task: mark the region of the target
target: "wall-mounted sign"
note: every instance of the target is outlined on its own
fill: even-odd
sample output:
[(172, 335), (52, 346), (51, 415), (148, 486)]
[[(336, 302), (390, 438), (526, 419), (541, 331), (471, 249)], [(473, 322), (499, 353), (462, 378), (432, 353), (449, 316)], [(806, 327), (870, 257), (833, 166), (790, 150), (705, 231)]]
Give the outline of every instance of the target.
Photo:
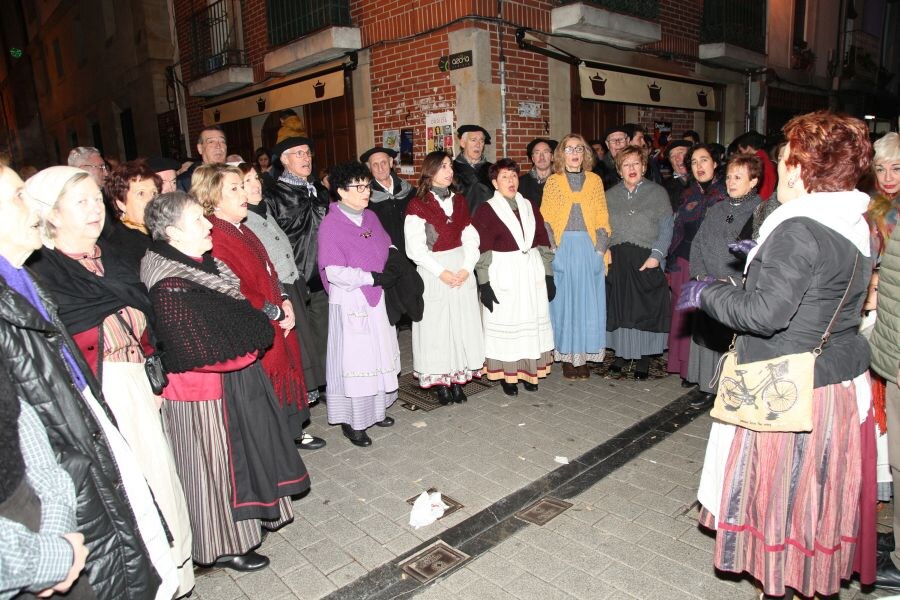
[(462, 52), (440, 57), (438, 63), (438, 69), (441, 71), (450, 71), (469, 67), (473, 65), (472, 52), (471, 50)]
[(344, 80), (343, 71), (339, 70), (301, 80), (295, 83), (257, 92), (206, 106), (203, 111), (204, 125), (229, 122), (251, 117), (268, 112), (273, 112), (284, 109), (338, 97), (344, 95)]
[(453, 132), (454, 114), (452, 110), (439, 113), (427, 113), (425, 116), (426, 138), (426, 152), (439, 151), (443, 151), (449, 153), (452, 157), (454, 148), (453, 141)]
[(717, 111), (715, 90), (710, 84), (692, 83), (669, 79), (663, 77), (638, 75), (605, 69), (599, 69), (582, 65), (579, 69), (582, 98), (654, 106), (654, 105), (704, 111)]
[(413, 138), (414, 130), (411, 128), (405, 128), (400, 130), (400, 138), (399, 161), (401, 165), (412, 167), (413, 163), (414, 136)]

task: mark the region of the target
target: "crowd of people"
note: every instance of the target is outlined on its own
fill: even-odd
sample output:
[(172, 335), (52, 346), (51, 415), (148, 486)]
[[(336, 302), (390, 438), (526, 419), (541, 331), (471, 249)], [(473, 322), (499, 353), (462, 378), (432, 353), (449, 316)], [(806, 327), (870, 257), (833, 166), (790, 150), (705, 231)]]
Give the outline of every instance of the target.
[(272, 148), (256, 150), (250, 162), (229, 154), (224, 131), (206, 126), (196, 142), (200, 160), (188, 166), (160, 157), (109, 165), (95, 148), (72, 149), (68, 165), (46, 168), (23, 181), (9, 165), (0, 166), (0, 342), (3, 348), (0, 411), (4, 465), (0, 472), (0, 598), (68, 592), (68, 597), (169, 600), (191, 592), (195, 563), (251, 572), (269, 565), (260, 548), (267, 533), (292, 521), (294, 499), (311, 487), (301, 453), (326, 446), (307, 431), (311, 406), (325, 400), (327, 421), (358, 447), (372, 445), (367, 429), (394, 425), (388, 410), (398, 397), (401, 367), (397, 325), (412, 327), (412, 377), (443, 406), (466, 402), (465, 384), (479, 377), (498, 382), (507, 396), (536, 391), (555, 363), (575, 386), (605, 362), (609, 376), (648, 379), (653, 360), (667, 354), (667, 370), (680, 376), (695, 409), (712, 407), (722, 355), (733, 347), (744, 363), (813, 349), (828, 325), (831, 333), (815, 364), (813, 430), (809, 433), (765, 433), (714, 423), (699, 491), (701, 524), (716, 532), (715, 568), (753, 576), (765, 597), (831, 595), (856, 571), (862, 581), (900, 590), (900, 554), (891, 536), (875, 536), (875, 510), (900, 480), (900, 436), (890, 437), (900, 425), (900, 198), (900, 139), (893, 132), (872, 143), (864, 122), (824, 111), (795, 117), (773, 145), (755, 131), (740, 135), (727, 149), (689, 132), (654, 149), (641, 126), (623, 123), (590, 142), (577, 133), (528, 143), (529, 171), (509, 158), (485, 159), (491, 133), (477, 124), (459, 127), (459, 153), (431, 152), (424, 157), (415, 187), (394, 172), (395, 150), (374, 146), (356, 160), (330, 167), (326, 180), (313, 176), (316, 145), (289, 114)]

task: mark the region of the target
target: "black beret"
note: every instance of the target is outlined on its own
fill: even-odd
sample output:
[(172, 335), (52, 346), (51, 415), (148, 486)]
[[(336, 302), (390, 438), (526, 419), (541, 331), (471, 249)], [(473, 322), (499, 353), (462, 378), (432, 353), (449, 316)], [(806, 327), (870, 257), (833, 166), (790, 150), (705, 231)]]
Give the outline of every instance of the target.
[(558, 141), (546, 138), (535, 138), (528, 144), (526, 148), (527, 156), (530, 159), (535, 146), (539, 143), (546, 143), (550, 148), (551, 153), (553, 153), (558, 145)]
[(459, 127), (457, 131), (457, 137), (461, 138), (463, 134), (470, 132), (479, 132), (483, 133), (485, 140), (485, 144), (487, 145), (491, 144), (491, 137), (487, 130), (482, 127), (478, 125), (467, 124)]
[(689, 141), (685, 140), (673, 140), (669, 142), (665, 149), (664, 155), (667, 160), (671, 151), (672, 150), (679, 147), (690, 148), (694, 145)]
[(374, 154), (379, 153), (384, 153), (393, 158), (397, 158), (398, 152), (390, 148), (380, 147), (373, 147), (362, 154), (359, 159), (361, 163), (366, 163), (370, 157)]
[(305, 137), (295, 136), (293, 137), (286, 138), (273, 146), (272, 153), (273, 159), (281, 156), (282, 153), (292, 148), (304, 145), (309, 146), (310, 150), (314, 150), (314, 143), (312, 139)]
[(154, 156), (146, 159), (145, 163), (154, 173), (158, 173), (169, 170), (173, 170), (178, 171), (181, 167), (181, 163), (171, 158), (158, 156)]
[(625, 127), (621, 125), (615, 125), (606, 129), (604, 136), (604, 140), (608, 139), (612, 133), (621, 132), (628, 136), (629, 134)]

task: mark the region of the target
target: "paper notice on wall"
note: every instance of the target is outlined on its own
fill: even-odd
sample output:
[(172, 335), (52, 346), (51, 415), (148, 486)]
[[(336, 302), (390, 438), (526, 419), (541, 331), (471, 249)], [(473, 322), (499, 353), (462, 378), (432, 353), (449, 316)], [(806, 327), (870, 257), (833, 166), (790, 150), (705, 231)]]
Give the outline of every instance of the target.
[(383, 140), (382, 147), (385, 148), (391, 149), (399, 153), (400, 151), (400, 132), (396, 129), (390, 129), (383, 132)]
[(453, 135), (454, 115), (453, 110), (439, 113), (428, 113), (425, 115), (426, 135), (426, 152), (439, 151), (443, 151), (449, 153), (452, 157), (454, 145)]

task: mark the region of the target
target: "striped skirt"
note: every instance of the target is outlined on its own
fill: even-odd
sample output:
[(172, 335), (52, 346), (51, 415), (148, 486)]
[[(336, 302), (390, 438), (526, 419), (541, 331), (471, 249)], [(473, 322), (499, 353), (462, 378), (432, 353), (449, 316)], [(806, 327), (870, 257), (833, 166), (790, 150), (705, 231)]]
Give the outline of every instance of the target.
[(782, 596), (788, 586), (805, 596), (837, 594), (842, 581), (850, 577), (859, 533), (860, 521), (859, 504), (862, 474), (861, 435), (855, 387), (836, 384), (814, 389), (813, 398), (813, 431), (809, 433), (761, 433), (737, 427), (726, 464), (718, 520), (704, 507), (700, 513), (701, 525), (717, 531), (714, 562), (717, 569), (737, 573), (746, 572), (759, 581), (768, 595)]
[(205, 565), (211, 564), (223, 556), (244, 554), (261, 543), (261, 526), (273, 531), (294, 518), (290, 496), (281, 497), (278, 502), (280, 516), (277, 520), (265, 521), (250, 519), (236, 521), (233, 517), (230, 499), (232, 494), (227, 439), (222, 400), (192, 402), (165, 401), (162, 406), (164, 428), (172, 446), (176, 467), (183, 485), (193, 534), (192, 553), (194, 562)]

